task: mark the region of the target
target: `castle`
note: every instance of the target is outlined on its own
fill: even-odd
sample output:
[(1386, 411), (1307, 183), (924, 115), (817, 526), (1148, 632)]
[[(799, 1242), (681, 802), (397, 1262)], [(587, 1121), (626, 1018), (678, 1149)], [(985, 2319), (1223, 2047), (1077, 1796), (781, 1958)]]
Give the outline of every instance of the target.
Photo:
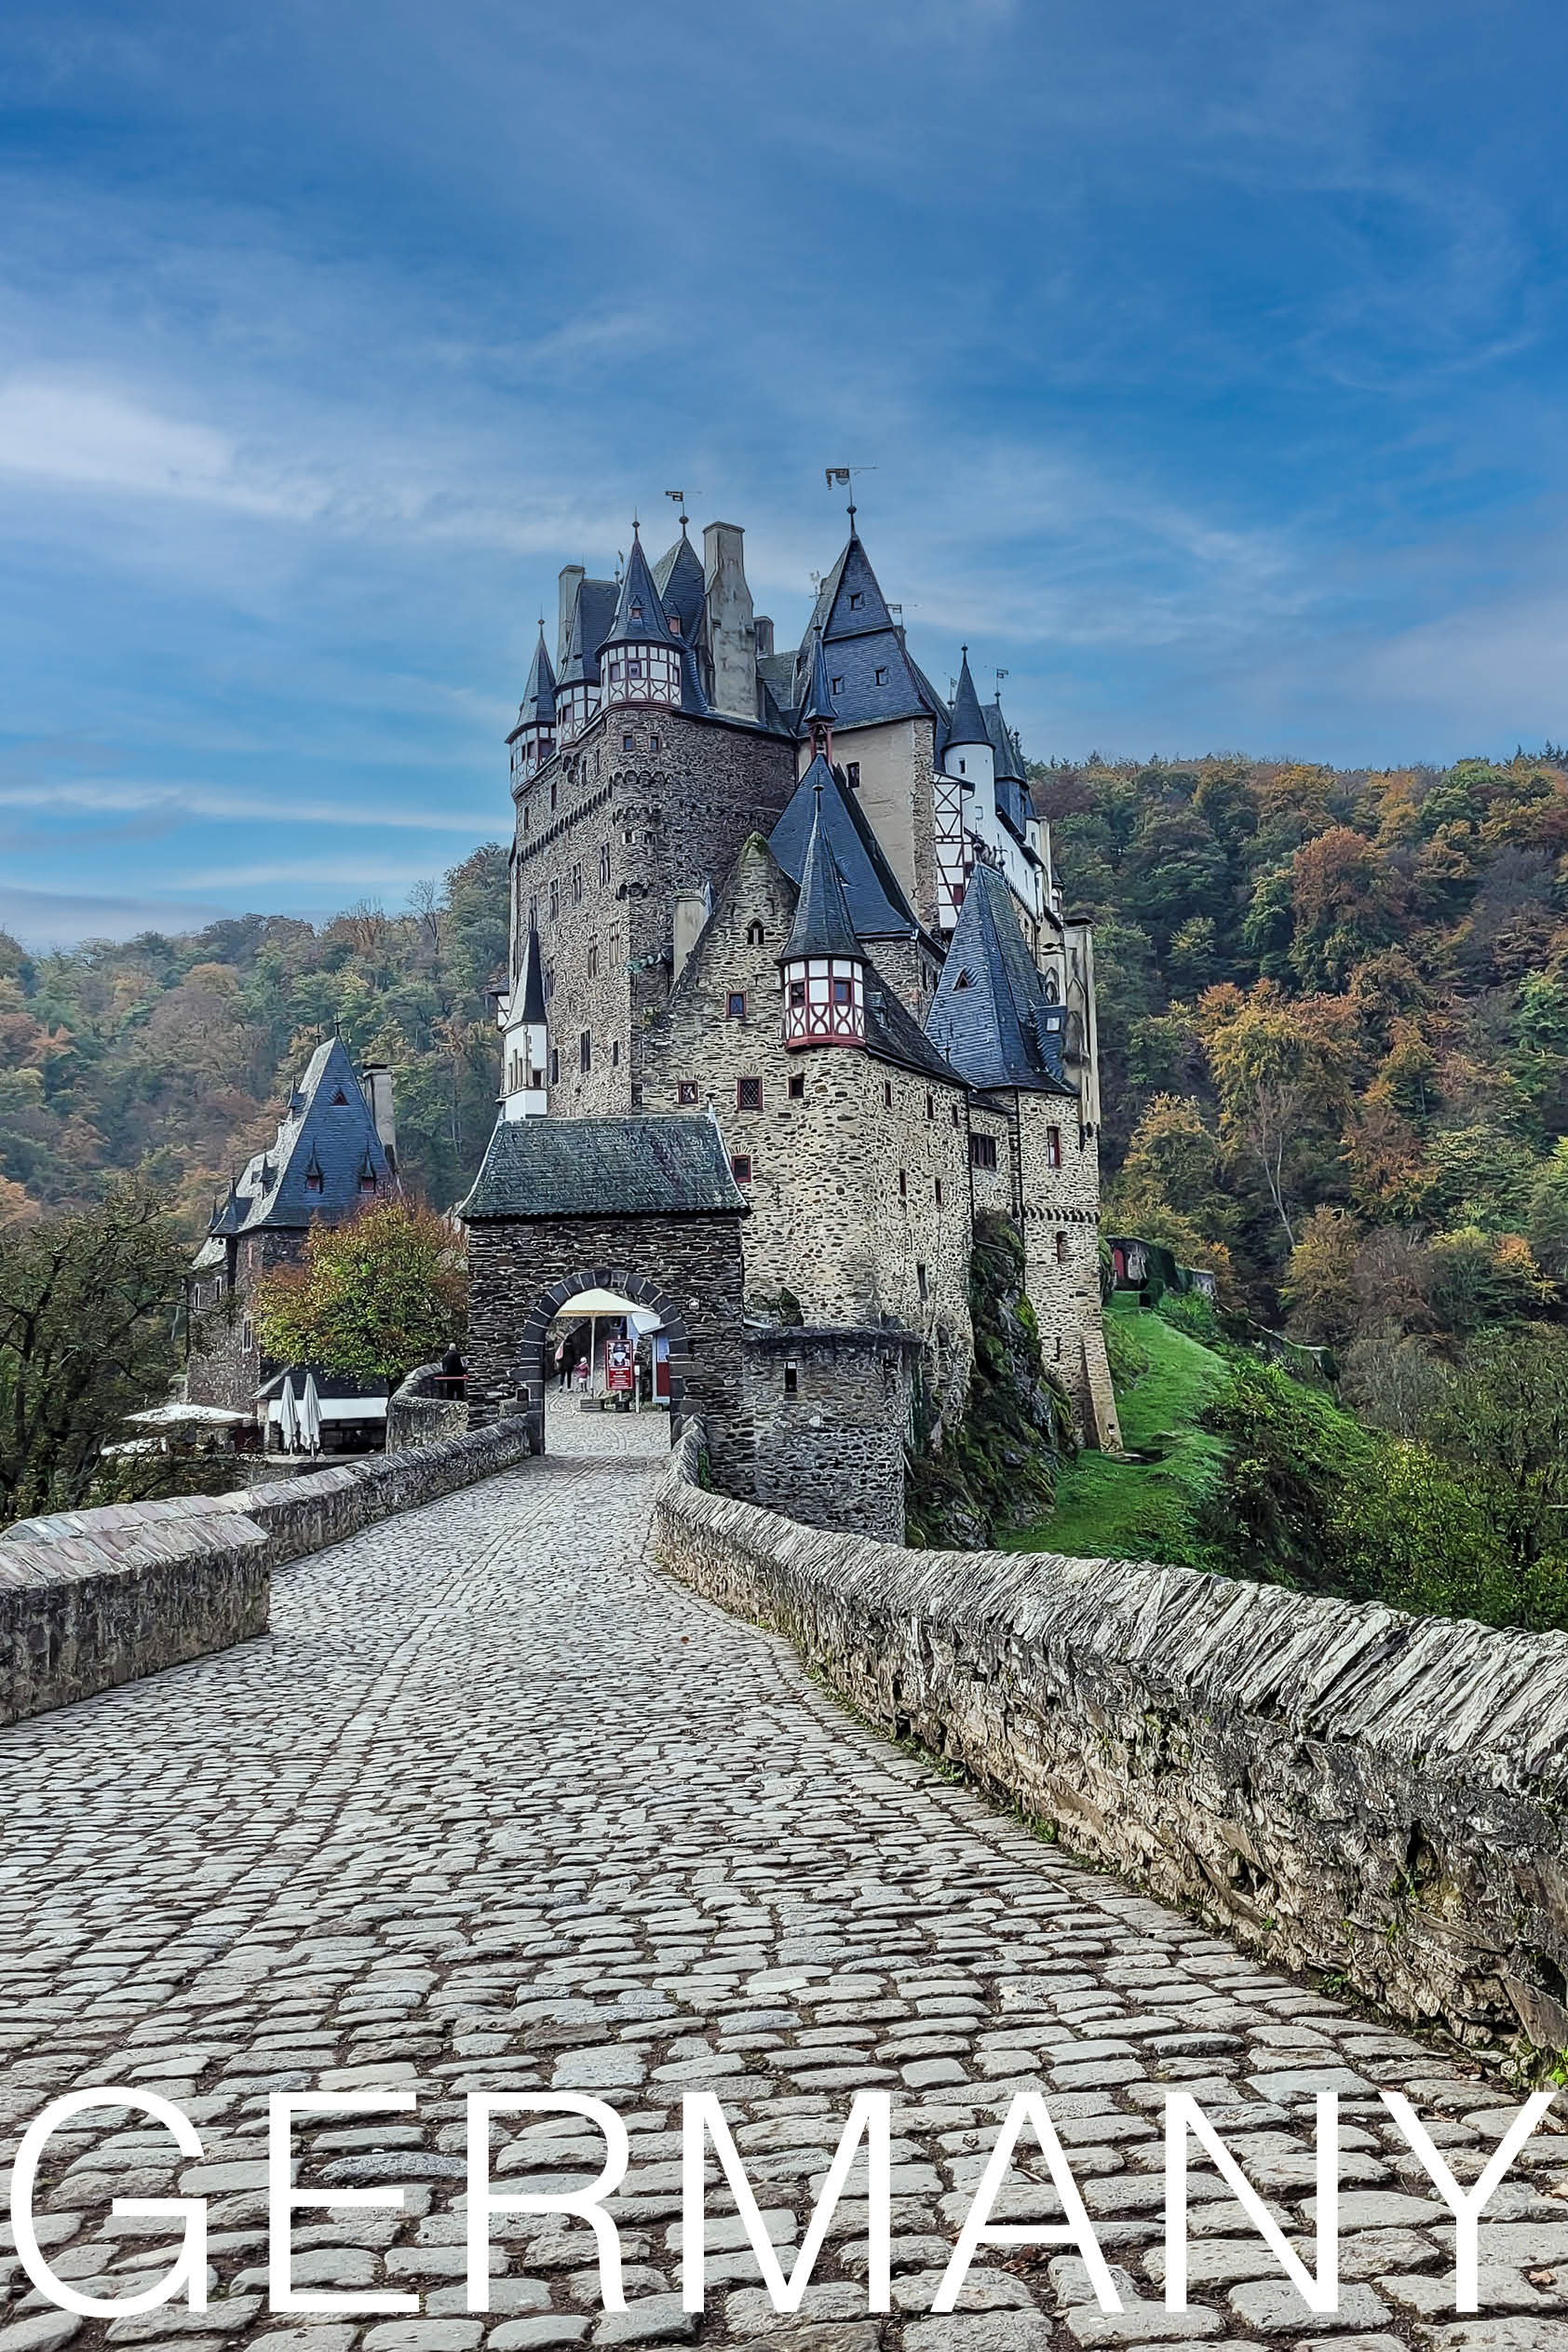
[(858, 536), (852, 505), (849, 534), (796, 649), (776, 652), (772, 622), (753, 612), (738, 526), (715, 522), (650, 563), (634, 523), (629, 557), (615, 579), (561, 571), (554, 658), (541, 627), (509, 750), (515, 817), (500, 1116), (480, 1177), (465, 1205), (473, 1290), (469, 1400), (478, 1416), (520, 1407), (543, 1421), (541, 1337), (574, 1280), (606, 1279), (680, 1323), (686, 1409), (701, 1409), (723, 1482), (804, 1519), (901, 1534), (903, 1444), (918, 1427), (939, 1443), (964, 1406), (974, 1348), (966, 1289), (975, 1214), (998, 1210), (1017, 1224), (1044, 1355), (1089, 1443), (1119, 1443), (1101, 1327), (1097, 1228), (1099, 1090), (1092, 944), (1088, 925), (1065, 915), (1052, 872), (1049, 831), (1031, 811), (1021, 748), (999, 704), (980, 704), (965, 651), (951, 703), (917, 665)]

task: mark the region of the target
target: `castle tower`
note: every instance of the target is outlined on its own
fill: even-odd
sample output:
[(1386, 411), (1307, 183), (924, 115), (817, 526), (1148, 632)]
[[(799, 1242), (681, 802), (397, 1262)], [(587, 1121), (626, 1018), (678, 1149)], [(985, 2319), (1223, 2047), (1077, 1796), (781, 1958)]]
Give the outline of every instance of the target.
[(861, 945), (855, 932), (839, 871), (822, 823), (822, 790), (832, 777), (820, 753), (806, 779), (814, 784), (816, 803), (793, 926), (779, 960), (783, 983), (783, 1044), (791, 1050), (818, 1046), (866, 1047), (865, 962)]
[(641, 544), (638, 525), (634, 520), (632, 548), (622, 583), (614, 621), (599, 651), (602, 708), (652, 704), (681, 707), (683, 642), (678, 629), (672, 629)]
[(512, 773), (514, 784), (533, 775), (554, 752), (556, 735), (556, 678), (546, 648), (543, 619), (539, 624), (539, 637), (531, 666), (516, 728), (507, 739), (512, 750)]
[(547, 1113), (547, 1013), (538, 931), (530, 928), (521, 966), (509, 998), (498, 1009), (504, 1034), (501, 1115), (507, 1121)]

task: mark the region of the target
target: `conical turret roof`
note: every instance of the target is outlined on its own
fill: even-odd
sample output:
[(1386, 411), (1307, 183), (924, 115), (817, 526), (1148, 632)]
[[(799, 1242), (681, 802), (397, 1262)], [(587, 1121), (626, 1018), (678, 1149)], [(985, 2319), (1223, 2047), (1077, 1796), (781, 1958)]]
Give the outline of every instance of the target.
[(514, 992), (513, 1002), (524, 1022), (541, 1025), (547, 1021), (540, 945), (536, 929), (530, 926), (518, 987)]
[(852, 922), (843, 883), (823, 822), (821, 803), (822, 782), (816, 783), (816, 808), (802, 876), (793, 926), (780, 961), (798, 961), (810, 957), (865, 958)]
[(667, 615), (641, 544), (638, 529), (634, 523), (633, 547), (627, 566), (613, 623), (603, 642), (608, 643), (644, 640), (669, 641), (670, 634)]
[(819, 629), (815, 636), (810, 683), (802, 718), (804, 723), (818, 722), (830, 726), (836, 721), (837, 711), (830, 688), (822, 635)]
[(534, 651), (520, 711), (520, 724), (525, 726), (553, 727), (556, 720), (555, 676), (545, 643), (544, 628), (541, 620), (538, 642)]
[(953, 706), (948, 736), (948, 746), (979, 745), (990, 747), (991, 740), (971, 676), (966, 646), (962, 649), (961, 669)]
[(926, 1035), (971, 1086), (1017, 1088), (1063, 1096), (1075, 1091), (1063, 1079), (1061, 1062), (1060, 1007), (1050, 1004), (1021, 932), (1007, 885), (993, 867), (980, 861), (970, 875), (939, 986), (926, 1017)]
[(697, 642), (705, 606), (706, 586), (703, 566), (683, 528), (680, 538), (652, 568), (667, 620), (680, 618), (682, 639), (690, 645)]

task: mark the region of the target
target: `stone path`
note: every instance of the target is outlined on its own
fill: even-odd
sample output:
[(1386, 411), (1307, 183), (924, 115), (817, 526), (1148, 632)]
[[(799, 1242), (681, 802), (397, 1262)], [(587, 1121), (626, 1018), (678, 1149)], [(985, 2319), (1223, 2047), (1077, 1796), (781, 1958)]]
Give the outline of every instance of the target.
[[(1495, 2198), (1483, 2241), (1482, 2320), (1454, 2322), (1442, 2218), (1373, 2093), (1386, 2084), (1412, 2096), (1462, 2178), (1473, 2177), (1515, 2101), (1438, 2055), (1250, 1963), (1201, 1927), (1072, 1862), (924, 1764), (863, 1731), (808, 1683), (791, 1653), (667, 1582), (641, 1553), (663, 1423), (559, 1414), (551, 1458), (380, 1527), (278, 1577), (273, 1638), (0, 1735), (0, 1956), (7, 2162), (22, 2126), (71, 2085), (133, 2080), (180, 2102), (203, 2135), (205, 2161), (170, 2168), (169, 2141), (133, 2115), (93, 2115), (52, 2144), (40, 2202), (58, 2270), (92, 2291), (130, 2291), (164, 2268), (157, 2223), (106, 2219), (112, 2197), (205, 2192), (210, 2201), (212, 2307), (99, 2323), (52, 2312), (0, 2253), (0, 2352), (117, 2344), (417, 2352), (764, 2338), (770, 2352), (1038, 2352), (1188, 2339), (1393, 2349), (1397, 2338), (1467, 2352), (1568, 2352), (1568, 2142), (1534, 2143)], [(895, 2313), (869, 2321), (853, 2207), (844, 2208), (799, 2320), (777, 2319), (718, 2191), (708, 2312), (700, 2323), (679, 2310), (680, 2097), (694, 2087), (720, 2093), (780, 2245), (793, 2242), (858, 2086), (894, 2091)], [(592, 2088), (625, 2116), (634, 2154), (619, 2203), (630, 2312), (603, 2315), (587, 2228), (516, 2217), (497, 2223), (493, 2315), (466, 2316), (461, 2185), (466, 2091), (553, 2087)], [(1337, 2322), (1306, 2316), (1216, 2177), (1194, 2171), (1193, 2309), (1168, 2315), (1159, 2301), (1162, 2179), (1157, 2110), (1171, 2085), (1197, 2089), (1277, 2212), (1299, 2223), (1311, 2190), (1310, 2097), (1320, 2084), (1345, 2092), (1344, 2305)], [(1129, 2305), (1120, 2320), (1100, 2315), (1073, 2260), (982, 2249), (956, 2316), (928, 2317), (935, 2287), (1008, 2097), (1043, 2086)], [(420, 2293), (422, 2318), (306, 2320), (268, 2312), (261, 2161), (268, 2089), (414, 2088), (415, 2115), (330, 2117), (300, 2131), (301, 2183), (404, 2184), (407, 2211), (300, 2214), (296, 2282)], [(581, 2179), (599, 2166), (593, 2135), (556, 2116), (503, 2129), (497, 2185)], [(1054, 2218), (1055, 2201), (1026, 2142), (1003, 2218)]]

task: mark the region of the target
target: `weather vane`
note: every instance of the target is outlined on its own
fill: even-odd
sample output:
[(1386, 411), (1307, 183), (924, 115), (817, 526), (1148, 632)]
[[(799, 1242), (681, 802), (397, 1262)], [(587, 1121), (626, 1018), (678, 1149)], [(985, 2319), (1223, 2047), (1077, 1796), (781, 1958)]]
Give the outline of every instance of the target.
[(878, 470), (875, 466), (828, 466), (824, 468), (825, 481), (830, 489), (836, 486), (849, 489), (851, 493), (847, 511), (852, 520), (858, 509), (853, 493), (853, 480), (856, 476), (869, 470)]

